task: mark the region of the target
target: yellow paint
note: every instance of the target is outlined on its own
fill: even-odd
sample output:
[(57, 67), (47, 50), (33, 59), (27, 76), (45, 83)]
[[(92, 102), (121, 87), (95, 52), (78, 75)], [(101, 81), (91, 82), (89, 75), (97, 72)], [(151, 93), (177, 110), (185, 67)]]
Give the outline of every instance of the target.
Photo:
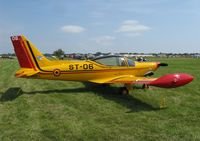
[(44, 79), (57, 80), (80, 81), (87, 81), (97, 83), (124, 83), (128, 84), (132, 83), (136, 83), (143, 80), (146, 81), (150, 81), (155, 79), (143, 77), (145, 76), (143, 75), (149, 71), (155, 71), (157, 68), (157, 63), (155, 62), (135, 62), (135, 66), (108, 66), (100, 64), (94, 61), (88, 60), (81, 61), (69, 60), (59, 60), (51, 61), (46, 58), (35, 46), (22, 35), (23, 42), (34, 65), (35, 69), (26, 68), (22, 68), (18, 71), (16, 73), (16, 77), (31, 78)]

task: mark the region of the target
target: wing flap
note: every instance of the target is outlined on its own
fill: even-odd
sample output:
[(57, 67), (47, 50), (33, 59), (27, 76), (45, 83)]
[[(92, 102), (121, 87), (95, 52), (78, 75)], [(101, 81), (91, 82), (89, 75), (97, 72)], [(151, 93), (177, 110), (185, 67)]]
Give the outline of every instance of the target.
[(109, 84), (115, 83), (119, 83), (134, 84), (147, 84), (152, 81), (156, 80), (156, 78), (150, 78), (142, 77), (138, 77), (131, 75), (120, 75), (122, 76), (113, 77), (105, 78), (90, 80), (90, 82), (102, 84), (105, 83), (111, 83)]

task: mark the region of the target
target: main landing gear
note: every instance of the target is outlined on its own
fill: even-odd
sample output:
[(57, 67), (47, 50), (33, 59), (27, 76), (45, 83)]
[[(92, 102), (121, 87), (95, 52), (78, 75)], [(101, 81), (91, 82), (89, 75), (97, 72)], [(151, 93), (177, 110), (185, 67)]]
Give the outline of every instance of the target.
[[(122, 86), (119, 91), (119, 94), (126, 95), (128, 95), (130, 90), (133, 90), (133, 86), (130, 84), (125, 84), (123, 88)], [(142, 87), (142, 89), (149, 89), (149, 85), (147, 84), (143, 84)]]
[(120, 94), (124, 95), (128, 95), (129, 94), (129, 90), (132, 90), (133, 88), (131, 84), (124, 84), (124, 87), (121, 87), (119, 91)]
[(129, 90), (125, 87), (121, 87), (119, 91), (120, 94), (124, 95), (128, 95), (129, 94)]

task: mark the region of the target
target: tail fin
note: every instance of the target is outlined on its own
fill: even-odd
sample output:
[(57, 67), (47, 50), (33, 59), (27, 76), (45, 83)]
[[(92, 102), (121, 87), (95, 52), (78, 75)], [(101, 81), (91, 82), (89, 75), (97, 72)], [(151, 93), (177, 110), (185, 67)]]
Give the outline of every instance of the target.
[(41, 68), (42, 67), (47, 66), (50, 61), (38, 50), (35, 46), (22, 35), (18, 36), (11, 36), (11, 40), (14, 47), (14, 50), (18, 59), (19, 64), (21, 68), (31, 68), (35, 70), (40, 70)]

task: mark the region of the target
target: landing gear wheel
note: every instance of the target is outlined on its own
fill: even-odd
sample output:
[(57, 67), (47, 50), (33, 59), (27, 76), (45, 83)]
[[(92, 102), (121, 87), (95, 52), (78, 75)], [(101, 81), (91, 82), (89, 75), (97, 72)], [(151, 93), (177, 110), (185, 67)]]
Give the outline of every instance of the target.
[(125, 87), (121, 87), (119, 93), (123, 95), (128, 95), (129, 94), (129, 90)]
[(109, 86), (109, 84), (101, 84), (102, 87), (105, 88)]
[(149, 85), (147, 84), (143, 84), (142, 87), (142, 89), (149, 89)]

